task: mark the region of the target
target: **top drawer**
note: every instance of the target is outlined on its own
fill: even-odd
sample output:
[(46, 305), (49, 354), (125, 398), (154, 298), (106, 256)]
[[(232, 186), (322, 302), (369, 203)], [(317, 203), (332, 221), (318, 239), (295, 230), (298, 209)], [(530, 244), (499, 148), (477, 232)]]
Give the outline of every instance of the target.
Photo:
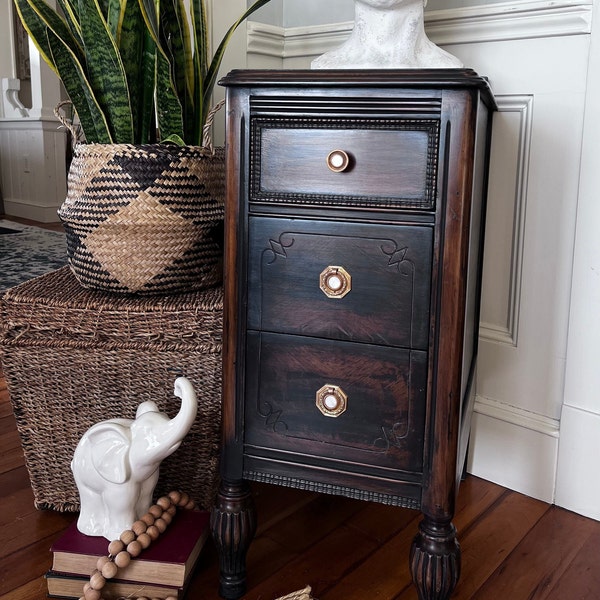
[(356, 118), (336, 119), (309, 119), (253, 117), (252, 122), (250, 201), (260, 202), (367, 207), (433, 209), (435, 204), (439, 131), (439, 119), (360, 119)]

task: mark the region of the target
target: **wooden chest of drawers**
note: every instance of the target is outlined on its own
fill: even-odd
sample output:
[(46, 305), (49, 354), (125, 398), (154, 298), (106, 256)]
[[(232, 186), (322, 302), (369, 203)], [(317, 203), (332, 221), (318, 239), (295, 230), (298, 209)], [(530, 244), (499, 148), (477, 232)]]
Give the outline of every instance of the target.
[(460, 574), (460, 551), (451, 521), (468, 439), (477, 342), (482, 242), (491, 118), (495, 103), (486, 81), (469, 70), (411, 71), (234, 71), (221, 82), (227, 87), (228, 169), (226, 217), (222, 483), (211, 524), (221, 560), (221, 596), (232, 599), (242, 597), (245, 587), (245, 556), (255, 530), (255, 515), (246, 480), (256, 480), (420, 509), (424, 516), (411, 549), (412, 574), (421, 599), (449, 598)]

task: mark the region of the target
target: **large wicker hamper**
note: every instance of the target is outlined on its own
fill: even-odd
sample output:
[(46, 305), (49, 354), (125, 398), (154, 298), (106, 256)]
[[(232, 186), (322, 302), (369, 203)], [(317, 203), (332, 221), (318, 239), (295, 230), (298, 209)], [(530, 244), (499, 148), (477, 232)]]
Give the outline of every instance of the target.
[(0, 356), (21, 439), (37, 507), (66, 511), (79, 510), (79, 497), (69, 466), (79, 438), (93, 423), (113, 417), (133, 418), (139, 402), (154, 400), (160, 409), (174, 417), (180, 402), (173, 394), (174, 379), (181, 375), (190, 379), (198, 395), (199, 404), (196, 422), (178, 450), (162, 463), (156, 493), (163, 493), (173, 489), (187, 490), (202, 507), (210, 508), (217, 487), (220, 415), (222, 316), (222, 288), (168, 296), (134, 297), (87, 290), (79, 285), (68, 266), (8, 290), (0, 302)]

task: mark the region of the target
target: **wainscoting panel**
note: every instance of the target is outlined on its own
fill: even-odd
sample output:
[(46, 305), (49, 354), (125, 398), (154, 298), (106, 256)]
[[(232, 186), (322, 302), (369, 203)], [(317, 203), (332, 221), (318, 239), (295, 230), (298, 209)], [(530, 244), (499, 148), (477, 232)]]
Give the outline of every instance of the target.
[(482, 293), (482, 308), (480, 334), (483, 339), (517, 346), (523, 258), (524, 234), (533, 111), (533, 95), (497, 95), (498, 111), (494, 116), (494, 140), (490, 164), (490, 186), (494, 191), (487, 206), (487, 219), (491, 225), (487, 228), (486, 237), (487, 247), (494, 249), (486, 252), (484, 258), (484, 277)]
[(66, 196), (66, 131), (56, 120), (22, 119), (0, 119), (0, 154), (2, 158), (0, 166), (0, 173), (5, 212), (9, 215), (30, 219), (46, 223), (58, 221), (57, 211)]

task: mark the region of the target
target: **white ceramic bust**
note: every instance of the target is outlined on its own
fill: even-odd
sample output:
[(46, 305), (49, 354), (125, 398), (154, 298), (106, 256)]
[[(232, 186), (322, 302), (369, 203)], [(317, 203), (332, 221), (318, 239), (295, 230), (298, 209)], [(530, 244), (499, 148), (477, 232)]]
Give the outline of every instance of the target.
[(424, 6), (428, 0), (355, 0), (355, 21), (353, 30), (347, 41), (339, 47), (322, 55), (312, 62), (312, 69), (350, 69), (417, 68), (459, 68), (463, 66), (460, 60), (442, 49), (429, 40), (424, 29)]

